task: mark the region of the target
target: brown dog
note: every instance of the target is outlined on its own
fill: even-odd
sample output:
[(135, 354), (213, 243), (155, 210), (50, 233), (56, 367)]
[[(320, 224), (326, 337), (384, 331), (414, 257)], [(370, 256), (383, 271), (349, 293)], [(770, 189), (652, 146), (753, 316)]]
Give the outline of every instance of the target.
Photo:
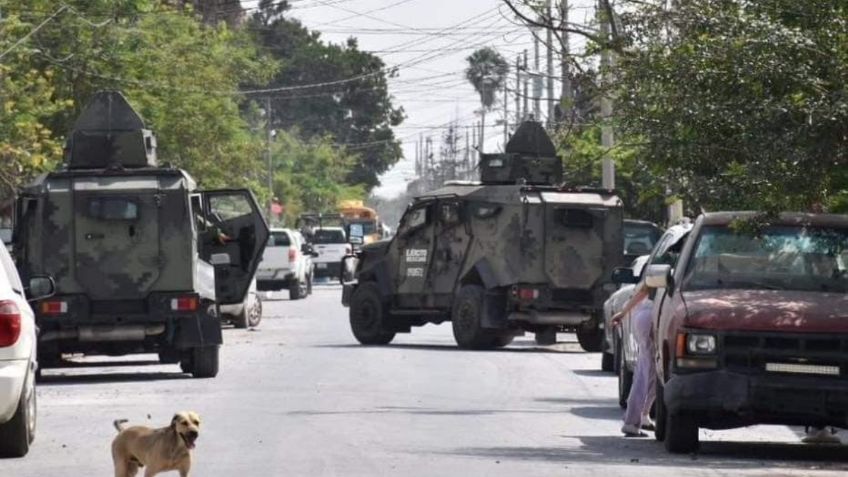
[(190, 450), (195, 447), (195, 441), (199, 435), (200, 419), (197, 413), (190, 411), (176, 413), (168, 427), (153, 429), (143, 426), (123, 427), (127, 420), (115, 420), (114, 424), (119, 433), (112, 442), (112, 453), (116, 477), (135, 477), (140, 467), (146, 467), (144, 477), (151, 477), (162, 472), (177, 470), (181, 477), (189, 476), (191, 464)]

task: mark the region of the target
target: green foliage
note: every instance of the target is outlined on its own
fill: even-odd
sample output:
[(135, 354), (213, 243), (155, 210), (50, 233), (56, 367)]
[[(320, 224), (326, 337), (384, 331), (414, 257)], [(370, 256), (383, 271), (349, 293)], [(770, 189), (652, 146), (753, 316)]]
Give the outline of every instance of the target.
[(844, 165), (848, 156), (848, 96), (844, 87), (848, 71), (848, 3), (831, 0), (794, 1), (790, 0), (707, 0), (678, 2), (670, 12), (645, 4), (636, 5), (623, 19), (632, 44), (616, 65), (617, 87), (616, 113), (624, 136), (641, 138), (636, 154), (679, 193), (687, 197), (694, 208), (721, 209), (808, 210), (819, 202), (845, 208), (848, 179)]
[(274, 169), (274, 191), (285, 205), (289, 221), (303, 212), (335, 212), (339, 201), (349, 199), (362, 199), (365, 195), (365, 188), (360, 185), (351, 186), (343, 183), (340, 179), (346, 176), (356, 164), (358, 157), (336, 147), (330, 137), (314, 138), (309, 141), (301, 140), (296, 132), (282, 132), (276, 136), (272, 149), (272, 158)]
[(501, 90), (504, 82), (509, 71), (509, 66), (507, 62), (500, 53), (490, 47), (485, 47), (475, 51), (467, 58), (468, 66), (466, 70), (466, 78), (473, 86), (480, 96), (481, 102), (485, 109), (490, 110), (493, 106), (495, 101), (496, 93)]
[(310, 32), (296, 20), (285, 17), (289, 7), (287, 3), (263, 0), (248, 24), (265, 51), (281, 63), (282, 67), (270, 82), (269, 87), (274, 88), (307, 84), (324, 84), (324, 86), (279, 92), (272, 95), (272, 127), (288, 130), (295, 128), (307, 139), (329, 136), (340, 144), (357, 145), (358, 159), (347, 176), (339, 179), (351, 184), (361, 184), (369, 190), (379, 184), (378, 176), (389, 169), (401, 156), (401, 149), (391, 128), (400, 124), (404, 117), (402, 109), (394, 106), (388, 91), (387, 79), (391, 74), (379, 57), (360, 50), (354, 38), (341, 45), (324, 43), (317, 32)]

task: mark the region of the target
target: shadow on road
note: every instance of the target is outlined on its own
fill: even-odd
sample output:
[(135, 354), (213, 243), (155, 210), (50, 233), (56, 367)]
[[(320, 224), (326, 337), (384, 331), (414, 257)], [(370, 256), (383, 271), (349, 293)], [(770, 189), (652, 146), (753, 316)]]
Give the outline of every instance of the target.
[(430, 416), (488, 416), (504, 414), (555, 414), (561, 411), (550, 409), (439, 409), (421, 407), (401, 407), (385, 406), (370, 409), (348, 410), (299, 410), (286, 412), (285, 414), (291, 416), (323, 416), (346, 415), (368, 415), (391, 414), (421, 415)]
[(546, 462), (561, 464), (642, 466), (695, 467), (709, 469), (745, 470), (750, 469), (839, 470), (848, 469), (848, 453), (845, 446), (811, 446), (800, 444), (780, 444), (733, 442), (704, 442), (696, 455), (674, 455), (667, 453), (661, 444), (652, 438), (638, 439), (625, 439), (619, 436), (562, 436), (580, 441), (580, 448), (554, 447), (486, 447), (460, 448), (448, 453), (454, 455), (491, 459)]
[[(189, 374), (178, 372), (159, 371), (141, 372), (100, 372), (96, 374), (84, 373), (74, 373), (73, 370), (81, 370), (97, 368), (109, 368), (136, 367), (162, 364), (157, 360), (132, 360), (128, 361), (100, 361), (66, 362), (56, 367), (48, 368), (38, 381), (40, 386), (99, 383), (148, 382), (181, 379), (191, 379)], [(177, 369), (178, 365), (172, 365)], [(62, 374), (54, 374), (58, 372)]]
[(616, 376), (609, 372), (599, 370), (576, 369), (571, 371), (578, 376), (589, 377), (608, 377), (613, 378)]
[(415, 344), (393, 344), (382, 346), (372, 346), (353, 343), (346, 344), (323, 344), (312, 346), (316, 348), (343, 349), (352, 349), (359, 348), (363, 349), (406, 350), (450, 352), (473, 353), (539, 353), (562, 354), (585, 354), (581, 351), (559, 350), (542, 347), (528, 346), (511, 346), (490, 350), (469, 350), (460, 348), (455, 345)]

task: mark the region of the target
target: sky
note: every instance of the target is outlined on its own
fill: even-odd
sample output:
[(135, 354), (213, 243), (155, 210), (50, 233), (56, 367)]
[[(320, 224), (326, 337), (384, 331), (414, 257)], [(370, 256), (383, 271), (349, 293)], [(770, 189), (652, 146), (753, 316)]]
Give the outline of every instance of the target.
[[(495, 48), (513, 65), (518, 55), (525, 49), (529, 50), (533, 67), (533, 37), (527, 28), (516, 21), (501, 0), (288, 0), (292, 7), (289, 15), (300, 20), (308, 29), (320, 31), (324, 40), (333, 43), (343, 43), (352, 35), (358, 39), (360, 49), (371, 52), (381, 57), (388, 67), (397, 67), (398, 75), (389, 81), (389, 89), (395, 105), (404, 107), (407, 119), (395, 129), (395, 136), (403, 143), (404, 157), (393, 168), (381, 177), (382, 185), (373, 192), (385, 198), (405, 192), (407, 183), (415, 178), (414, 165), (416, 142), (421, 135), (431, 135), (436, 146), (446, 124), (454, 122), (462, 128), (479, 122), (479, 96), (464, 76), (467, 57), (475, 50), (487, 46)], [(503, 127), (495, 124), (503, 118), (503, 104), (498, 102), (493, 113), (487, 114), (485, 152), (503, 150)], [(582, 21), (592, 14), (589, 7), (579, 6), (571, 12), (571, 21)], [(513, 98), (508, 101), (510, 123), (516, 123)], [(249, 0), (241, 2), (245, 8), (255, 7), (258, 1)], [(514, 83), (514, 72), (510, 71), (510, 88)], [(542, 63), (544, 68), (544, 45)]]

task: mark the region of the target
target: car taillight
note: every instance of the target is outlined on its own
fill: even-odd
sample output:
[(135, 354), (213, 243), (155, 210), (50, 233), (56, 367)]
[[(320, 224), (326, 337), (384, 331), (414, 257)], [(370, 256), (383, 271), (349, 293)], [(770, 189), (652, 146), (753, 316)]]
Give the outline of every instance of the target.
[(171, 299), (171, 309), (174, 311), (184, 312), (195, 311), (198, 309), (198, 298), (194, 296), (183, 297), (175, 298)]
[(540, 294), (539, 290), (535, 288), (518, 288), (513, 290), (513, 295), (519, 299), (523, 301), (530, 301), (535, 300), (539, 298)]
[(288, 252), (288, 258), (289, 262), (293, 262), (296, 261), (297, 255), (297, 250), (294, 248), (290, 248)]
[(14, 345), (19, 339), (21, 331), (21, 319), (20, 310), (14, 302), (10, 301), (0, 301), (0, 347), (6, 347)]
[(40, 306), (40, 310), (43, 315), (57, 315), (64, 314), (68, 312), (68, 304), (66, 301), (58, 300), (51, 300), (47, 301), (41, 302)]

